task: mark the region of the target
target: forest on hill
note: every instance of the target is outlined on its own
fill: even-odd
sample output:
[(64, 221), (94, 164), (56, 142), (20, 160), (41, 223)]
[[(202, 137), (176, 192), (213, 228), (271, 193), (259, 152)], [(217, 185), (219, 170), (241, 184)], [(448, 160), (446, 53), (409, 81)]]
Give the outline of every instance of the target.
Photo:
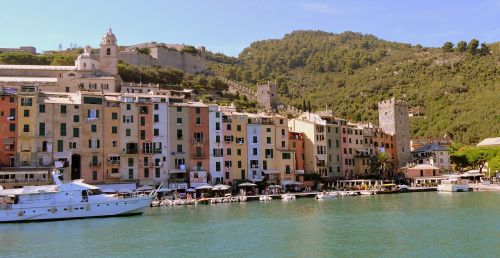
[(500, 135), (500, 43), (486, 44), (475, 40), (456, 42), (443, 42), (443, 48), (431, 48), (415, 45), (385, 41), (374, 36), (351, 32), (336, 34), (319, 31), (295, 31), (279, 39), (256, 41), (243, 50), (237, 58), (218, 54), (209, 53), (207, 57), (208, 66), (212, 73), (226, 77), (251, 87), (268, 80), (276, 81), (281, 102), (301, 108), (304, 100), (311, 101), (314, 110), (331, 109), (339, 116), (347, 118), (353, 121), (377, 123), (377, 103), (382, 100), (393, 97), (407, 101), (412, 115), (410, 119), (412, 137), (441, 137), (447, 135), (457, 142), (469, 144), (477, 142), (481, 139)]

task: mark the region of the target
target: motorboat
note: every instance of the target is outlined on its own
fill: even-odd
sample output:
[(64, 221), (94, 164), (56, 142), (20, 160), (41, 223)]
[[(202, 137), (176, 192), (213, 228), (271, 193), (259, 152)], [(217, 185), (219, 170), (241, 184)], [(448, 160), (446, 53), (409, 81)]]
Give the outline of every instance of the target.
[(437, 187), (437, 191), (444, 192), (466, 192), (470, 191), (470, 188), (467, 179), (463, 179), (459, 177), (450, 177), (449, 179), (443, 180), (441, 182)]
[(271, 201), (272, 199), (272, 197), (267, 195), (261, 195), (259, 198), (260, 201)]
[(281, 197), (282, 201), (286, 201), (295, 200), (296, 198), (296, 196), (292, 194), (288, 193), (284, 194), (282, 194)]
[(0, 222), (12, 222), (35, 221), (58, 220), (84, 218), (117, 216), (134, 215), (142, 214), (151, 203), (157, 192), (152, 190), (149, 194), (138, 193), (134, 193), (126, 195), (110, 194), (104, 194), (98, 187), (83, 183), (83, 180), (75, 180), (68, 183), (62, 183), (60, 171), (54, 170), (52, 176), (55, 184), (44, 186), (27, 186), (17, 189), (8, 189), (0, 190)]
[(315, 199), (320, 200), (335, 199), (337, 196), (337, 194), (333, 192), (322, 192), (318, 193), (315, 197)]
[(361, 195), (373, 195), (376, 193), (373, 191), (367, 190), (363, 190), (358, 193)]

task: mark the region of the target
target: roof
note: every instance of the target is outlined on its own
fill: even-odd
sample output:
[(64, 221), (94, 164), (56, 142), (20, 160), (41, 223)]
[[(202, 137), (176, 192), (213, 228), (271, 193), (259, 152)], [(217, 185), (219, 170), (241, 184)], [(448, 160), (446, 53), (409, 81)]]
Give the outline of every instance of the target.
[(414, 152), (426, 152), (443, 151), (448, 151), (448, 149), (436, 143), (431, 143), (433, 144), (427, 144), (415, 150)]
[(44, 82), (53, 83), (57, 83), (57, 78), (51, 77), (0, 77), (0, 82), (37, 82), (46, 83)]
[(0, 70), (62, 70), (71, 71), (76, 70), (76, 66), (60, 66), (40, 65), (0, 65)]
[(479, 143), (478, 142), (477, 146), (500, 146), (500, 137), (495, 137), (491, 138), (487, 138), (483, 140)]

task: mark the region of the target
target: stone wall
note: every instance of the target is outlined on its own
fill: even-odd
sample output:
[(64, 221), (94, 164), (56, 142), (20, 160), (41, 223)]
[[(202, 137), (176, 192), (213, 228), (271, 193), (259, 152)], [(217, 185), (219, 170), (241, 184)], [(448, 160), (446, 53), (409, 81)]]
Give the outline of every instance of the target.
[(396, 154), (399, 166), (405, 166), (411, 159), (409, 116), (408, 106), (406, 102), (391, 98), (393, 99), (383, 101), (378, 104), (379, 114), (379, 125), (385, 133), (396, 135)]

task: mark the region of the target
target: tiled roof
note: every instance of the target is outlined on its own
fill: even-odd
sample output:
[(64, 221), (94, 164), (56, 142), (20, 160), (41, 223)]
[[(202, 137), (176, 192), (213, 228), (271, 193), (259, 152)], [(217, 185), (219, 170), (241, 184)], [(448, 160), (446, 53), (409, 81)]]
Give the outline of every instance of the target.
[(425, 145), (418, 149), (413, 152), (426, 152), (443, 151), (448, 151), (448, 149), (436, 143), (431, 143), (433, 144), (429, 144)]

